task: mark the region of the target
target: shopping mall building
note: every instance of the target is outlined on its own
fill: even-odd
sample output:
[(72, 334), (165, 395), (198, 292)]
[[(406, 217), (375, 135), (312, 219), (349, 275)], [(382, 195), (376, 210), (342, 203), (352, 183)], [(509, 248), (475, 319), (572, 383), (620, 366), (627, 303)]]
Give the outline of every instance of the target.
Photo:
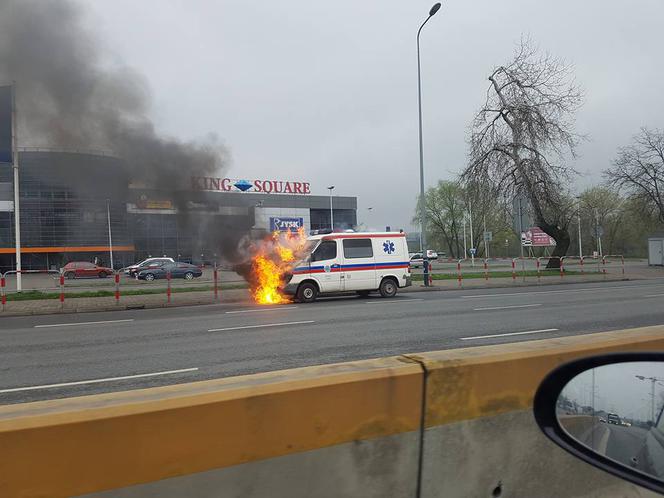
[[(19, 203), (22, 263), (24, 269), (58, 269), (67, 261), (96, 259), (109, 265), (111, 246), (113, 250), (114, 267), (118, 268), (149, 256), (165, 255), (191, 262), (220, 262), (236, 256), (238, 244), (244, 236), (259, 237), (275, 230), (291, 230), (302, 226), (307, 230), (330, 228), (330, 197), (311, 195), (310, 183), (299, 181), (194, 177), (174, 191), (157, 190), (152, 185), (132, 185), (125, 163), (117, 157), (101, 153), (19, 148)], [(0, 271), (14, 269), (15, 261), (13, 174), (11, 164), (0, 164)], [(353, 228), (356, 224), (357, 198), (332, 196), (334, 228)]]

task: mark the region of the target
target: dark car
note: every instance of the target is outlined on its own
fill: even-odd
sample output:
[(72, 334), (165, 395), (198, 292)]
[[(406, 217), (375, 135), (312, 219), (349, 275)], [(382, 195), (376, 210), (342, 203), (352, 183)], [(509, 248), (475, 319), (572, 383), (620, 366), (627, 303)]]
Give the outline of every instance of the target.
[(156, 258), (148, 258), (136, 264), (124, 268), (125, 275), (126, 274), (133, 277), (134, 276), (141, 271), (152, 268), (159, 267), (165, 264), (174, 262), (173, 258), (163, 257), (158, 257)]
[(145, 270), (139, 271), (135, 278), (149, 281), (167, 278), (168, 273), (170, 272), (171, 278), (183, 278), (187, 280), (191, 280), (202, 275), (202, 270), (196, 266), (191, 264), (179, 262), (180, 263), (167, 263), (157, 267), (151, 267)]
[(621, 425), (622, 423), (620, 418), (617, 414), (613, 413), (608, 413), (607, 418), (608, 424)]
[(62, 272), (65, 277), (69, 279), (89, 277), (104, 278), (114, 273), (112, 269), (107, 267), (99, 266), (93, 263), (87, 262), (69, 262), (62, 268)]

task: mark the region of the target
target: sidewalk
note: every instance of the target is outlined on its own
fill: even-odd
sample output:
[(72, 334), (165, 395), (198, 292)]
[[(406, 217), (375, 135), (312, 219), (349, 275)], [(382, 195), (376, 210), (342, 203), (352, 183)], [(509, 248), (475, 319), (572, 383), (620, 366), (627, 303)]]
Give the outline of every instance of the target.
[[(219, 304), (219, 305), (236, 303), (246, 305), (253, 305), (248, 289), (230, 289), (219, 291), (219, 301), (215, 301), (213, 293), (209, 291), (172, 293), (170, 305), (165, 294), (122, 296), (118, 304), (113, 297), (66, 298), (63, 306), (58, 299), (12, 301), (7, 302), (4, 312), (0, 310), (0, 317), (52, 314), (106, 311)], [(597, 275), (554, 277), (543, 277), (539, 284), (536, 277), (528, 277), (525, 282), (520, 277), (513, 281), (511, 278), (490, 278), (488, 282), (483, 279), (464, 279), (460, 288), (456, 280), (435, 280), (432, 287), (425, 287), (421, 281), (415, 281), (411, 287), (400, 289), (400, 293), (432, 292), (477, 289), (531, 287), (591, 282), (610, 282), (648, 278), (644, 276), (625, 278), (620, 275), (609, 274), (605, 276)], [(664, 270), (660, 276), (664, 277)]]

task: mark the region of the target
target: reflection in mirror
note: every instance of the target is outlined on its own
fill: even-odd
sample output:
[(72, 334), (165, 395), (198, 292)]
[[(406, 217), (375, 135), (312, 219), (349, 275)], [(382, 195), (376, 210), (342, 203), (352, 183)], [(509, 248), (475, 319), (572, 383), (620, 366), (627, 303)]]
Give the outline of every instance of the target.
[(598, 453), (624, 465), (664, 481), (664, 421), (661, 413), (664, 403), (664, 362), (638, 362), (616, 363), (598, 367), (581, 373), (569, 382), (558, 397), (556, 411), (559, 424), (574, 439)]

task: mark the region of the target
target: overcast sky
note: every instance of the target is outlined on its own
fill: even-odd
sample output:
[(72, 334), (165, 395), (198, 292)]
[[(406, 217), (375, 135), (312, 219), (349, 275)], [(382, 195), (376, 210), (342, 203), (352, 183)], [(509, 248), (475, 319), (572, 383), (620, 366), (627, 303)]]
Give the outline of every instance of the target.
[[(628, 362), (599, 367), (595, 369), (595, 409), (616, 413), (622, 417), (647, 421), (651, 419), (651, 382), (638, 379), (636, 375), (664, 379), (664, 364), (654, 362)], [(563, 393), (571, 399), (583, 406), (592, 406), (592, 370), (588, 370), (571, 380), (569, 384), (564, 388)], [(664, 398), (664, 383), (656, 382), (655, 405), (656, 409), (660, 407)]]
[[(284, 0), (277, 2), (182, 0), (88, 0), (88, 17), (110, 51), (120, 60), (142, 72), (153, 92), (153, 118), (162, 132), (187, 140), (215, 133), (228, 146), (232, 160), (227, 175), (236, 178), (267, 178), (311, 181), (313, 194), (325, 194), (327, 185), (336, 185), (335, 194), (358, 196), (358, 219), (372, 227), (410, 227), (419, 183), (417, 137), (416, 32), (433, 2)], [(660, 0), (618, 1), (597, 0), (545, 2), (476, 0), (472, 2), (447, 2), (421, 33), (426, 184), (452, 177), (466, 162), (468, 125), (484, 99), (491, 67), (508, 61), (523, 32), (531, 37), (541, 48), (576, 65), (576, 78), (586, 92), (586, 104), (578, 114), (577, 129), (592, 139), (581, 146), (575, 166), (584, 175), (576, 181), (579, 189), (601, 179), (601, 170), (609, 165), (617, 146), (627, 143), (640, 126), (663, 127), (664, 101), (661, 96), (664, 3)]]

